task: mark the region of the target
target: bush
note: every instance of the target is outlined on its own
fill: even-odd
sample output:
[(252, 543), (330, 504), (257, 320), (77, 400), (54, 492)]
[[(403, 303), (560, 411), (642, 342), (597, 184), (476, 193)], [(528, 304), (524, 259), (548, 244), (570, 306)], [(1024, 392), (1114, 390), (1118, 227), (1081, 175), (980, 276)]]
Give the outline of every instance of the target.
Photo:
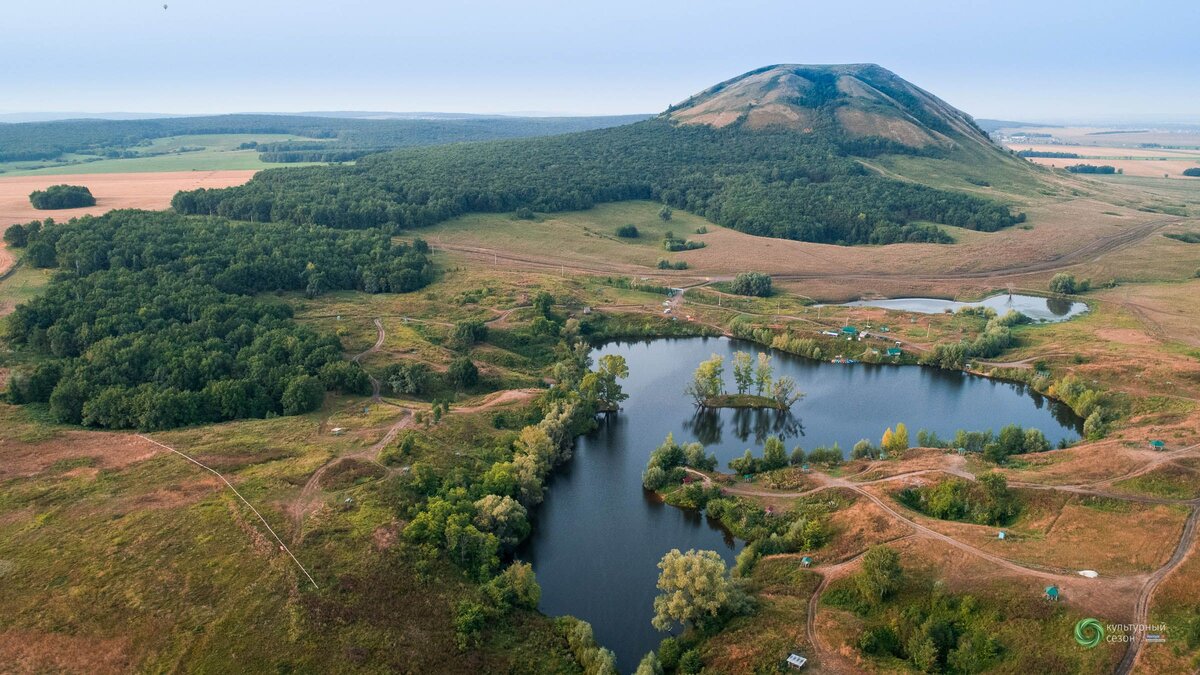
[(689, 266), (686, 261), (677, 261), (673, 262), (661, 257), (657, 263), (657, 268), (665, 270), (669, 269), (678, 270), (686, 270)]
[(1054, 293), (1069, 295), (1088, 291), (1090, 287), (1090, 280), (1077, 281), (1073, 275), (1068, 273), (1057, 273), (1051, 280), (1049, 286), (1049, 290)]
[(1192, 177), (1200, 177), (1200, 167), (1186, 168), (1182, 173), (1183, 176)]
[(35, 209), (65, 209), (92, 206), (96, 205), (96, 200), (88, 188), (84, 186), (64, 185), (53, 185), (44, 190), (31, 192), (29, 199)]
[(627, 224), (620, 227), (616, 230), (616, 236), (623, 238), (638, 238), (640, 235), (638, 228), (632, 224)]
[(731, 292), (741, 295), (760, 297), (769, 297), (772, 292), (772, 282), (770, 276), (757, 272), (744, 272), (736, 275), (730, 287)]
[(3, 238), (4, 242), (11, 248), (22, 248), (26, 246), (28, 242), (28, 234), (24, 226), (20, 224), (13, 224), (6, 229)]
[(478, 369), (470, 359), (465, 357), (460, 357), (452, 361), (447, 372), (447, 379), (450, 384), (457, 389), (463, 389), (471, 387), (478, 383), (479, 377)]

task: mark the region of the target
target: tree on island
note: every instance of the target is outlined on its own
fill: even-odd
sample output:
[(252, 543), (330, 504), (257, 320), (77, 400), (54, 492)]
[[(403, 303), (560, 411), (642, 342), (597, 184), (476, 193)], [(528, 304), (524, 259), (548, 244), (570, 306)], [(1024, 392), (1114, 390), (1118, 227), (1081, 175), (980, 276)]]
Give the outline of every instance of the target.
[(754, 380), (754, 363), (752, 358), (748, 352), (739, 352), (734, 353), (733, 362), (733, 371), (735, 383), (739, 394), (746, 394), (750, 389)]
[(711, 358), (701, 363), (694, 373), (692, 382), (687, 385), (685, 392), (693, 397), (698, 405), (703, 405), (710, 399), (720, 395), (724, 392), (723, 371), (724, 358), (720, 355), (712, 354)]
[[(696, 405), (703, 407), (774, 407), (782, 409), (788, 408), (803, 396), (793, 378), (785, 376), (774, 379), (771, 358), (767, 353), (759, 353), (756, 366), (753, 356), (745, 352), (735, 352), (733, 359), (733, 369), (737, 390), (737, 398), (727, 395), (724, 389), (723, 370), (724, 357), (716, 355), (700, 364), (684, 391), (695, 399)], [(756, 395), (748, 394), (752, 387), (756, 389)]]
[(765, 352), (759, 352), (757, 358), (757, 365), (755, 371), (755, 380), (756, 394), (761, 396), (770, 389), (773, 378), (773, 368), (770, 362), (770, 356)]

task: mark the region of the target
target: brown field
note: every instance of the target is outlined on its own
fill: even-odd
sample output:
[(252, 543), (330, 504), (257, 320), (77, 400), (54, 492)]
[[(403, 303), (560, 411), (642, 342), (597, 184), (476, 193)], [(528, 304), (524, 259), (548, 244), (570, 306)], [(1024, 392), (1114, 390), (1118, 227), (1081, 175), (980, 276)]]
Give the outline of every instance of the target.
[[(1165, 563), (1176, 548), (1186, 515), (1182, 508), (1121, 502), (1119, 508), (1098, 508), (1086, 505), (1086, 499), (1071, 497), (1055, 511), (1051, 505), (1040, 518), (1037, 511), (1021, 517), (1009, 527), (984, 526), (916, 516), (916, 520), (922, 524), (989, 553), (1030, 566), (1070, 572), (1087, 569), (1099, 571), (1102, 577), (1152, 571)], [(999, 540), (996, 533), (1000, 528), (1010, 533), (1006, 540)], [(1062, 501), (1062, 494), (1049, 498)]]
[[(1009, 143), (1005, 146), (1013, 151), (1030, 150), (1044, 152), (1068, 152), (1080, 155), (1081, 160), (1091, 158), (1118, 159), (1139, 159), (1152, 158), (1175, 159), (1190, 159), (1200, 164), (1200, 149), (1147, 148), (1110, 146), (1098, 146), (1078, 144), (1059, 144)], [(1058, 158), (1059, 162), (1072, 162), (1077, 160)]]
[[(1200, 178), (1184, 176), (1182, 172), (1186, 169), (1200, 167), (1200, 159), (1090, 159), (1086, 158), (1074, 159), (1032, 157), (1027, 159), (1040, 165), (1063, 169), (1072, 165), (1084, 163), (1091, 164), (1110, 165), (1122, 171), (1124, 175), (1146, 177), (1179, 179), (1197, 182)], [(1064, 151), (1073, 151), (1071, 146), (1059, 146)]]
[[(508, 214), (472, 215), (430, 228), (421, 234), (434, 246), (461, 260), (490, 263), (499, 271), (538, 271), (653, 276), (668, 284), (684, 284), (723, 279), (749, 269), (773, 274), (781, 288), (822, 301), (838, 301), (867, 297), (917, 295), (948, 297), (979, 296), (1012, 284), (1019, 288), (1042, 288), (1056, 270), (1094, 264), (1111, 252), (1121, 252), (1183, 219), (1177, 216), (1146, 212), (1085, 196), (1065, 202), (1042, 202), (1022, 207), (1030, 219), (1026, 225), (988, 234), (948, 227), (956, 244), (900, 244), (884, 247), (848, 247), (758, 237), (724, 228), (681, 213), (665, 227), (650, 225), (659, 207), (647, 201), (597, 206), (589, 211), (553, 215), (534, 225), (516, 224)], [(610, 236), (609, 223), (634, 222), (657, 235), (667, 228), (707, 244), (701, 249), (666, 256), (654, 246), (657, 240), (625, 242)], [(1165, 269), (1149, 265), (1138, 273), (1155, 280), (1178, 279), (1185, 268), (1175, 265)], [(688, 262), (689, 270), (665, 273), (652, 267), (660, 256)], [(1107, 190), (1120, 200), (1126, 191), (1099, 183), (1080, 184)], [(690, 234), (698, 223), (707, 227), (707, 234)], [(1142, 205), (1130, 197), (1129, 206)]]

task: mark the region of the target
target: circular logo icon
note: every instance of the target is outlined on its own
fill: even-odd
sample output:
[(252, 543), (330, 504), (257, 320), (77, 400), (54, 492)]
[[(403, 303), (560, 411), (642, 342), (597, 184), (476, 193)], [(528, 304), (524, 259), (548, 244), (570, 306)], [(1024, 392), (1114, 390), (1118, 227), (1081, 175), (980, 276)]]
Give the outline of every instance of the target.
[(1085, 618), (1076, 623), (1074, 630), (1074, 636), (1076, 641), (1082, 646), (1088, 649), (1094, 648), (1104, 640), (1105, 634), (1105, 630), (1103, 624), (1095, 618)]

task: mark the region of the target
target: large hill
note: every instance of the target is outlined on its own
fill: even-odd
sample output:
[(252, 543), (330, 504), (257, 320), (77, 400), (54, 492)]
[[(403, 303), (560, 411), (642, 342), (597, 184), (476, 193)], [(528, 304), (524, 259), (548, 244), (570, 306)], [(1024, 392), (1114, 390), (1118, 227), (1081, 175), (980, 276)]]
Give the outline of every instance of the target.
[(825, 65), (800, 65), (788, 64), (764, 67), (720, 83), (669, 109), (663, 116), (683, 124), (705, 124), (715, 127), (738, 125), (753, 129), (781, 127), (808, 134), (822, 134), (851, 139), (881, 139), (915, 149), (951, 147), (955, 143), (976, 143), (990, 145), (989, 139), (968, 115), (883, 68), (873, 64)]
[[(951, 241), (940, 225), (992, 231), (1021, 221), (1005, 204), (965, 192), (930, 188), (915, 181), (892, 179), (862, 160), (885, 163), (890, 156), (944, 163), (941, 174), (960, 175), (963, 168), (1000, 167), (1013, 160), (994, 146), (967, 115), (878, 66), (771, 66), (717, 85), (652, 119), (618, 127), (552, 137), (410, 149), (369, 156), (351, 166), (263, 171), (243, 187), (182, 193), (172, 203), (182, 213), (205, 213), (252, 221), (287, 221), (347, 228), (382, 227), (398, 230), (427, 225), (466, 213), (526, 209), (546, 212), (589, 208), (595, 203), (650, 198), (752, 234), (839, 244), (876, 244)], [(967, 189), (986, 181), (960, 179), (956, 187)]]

